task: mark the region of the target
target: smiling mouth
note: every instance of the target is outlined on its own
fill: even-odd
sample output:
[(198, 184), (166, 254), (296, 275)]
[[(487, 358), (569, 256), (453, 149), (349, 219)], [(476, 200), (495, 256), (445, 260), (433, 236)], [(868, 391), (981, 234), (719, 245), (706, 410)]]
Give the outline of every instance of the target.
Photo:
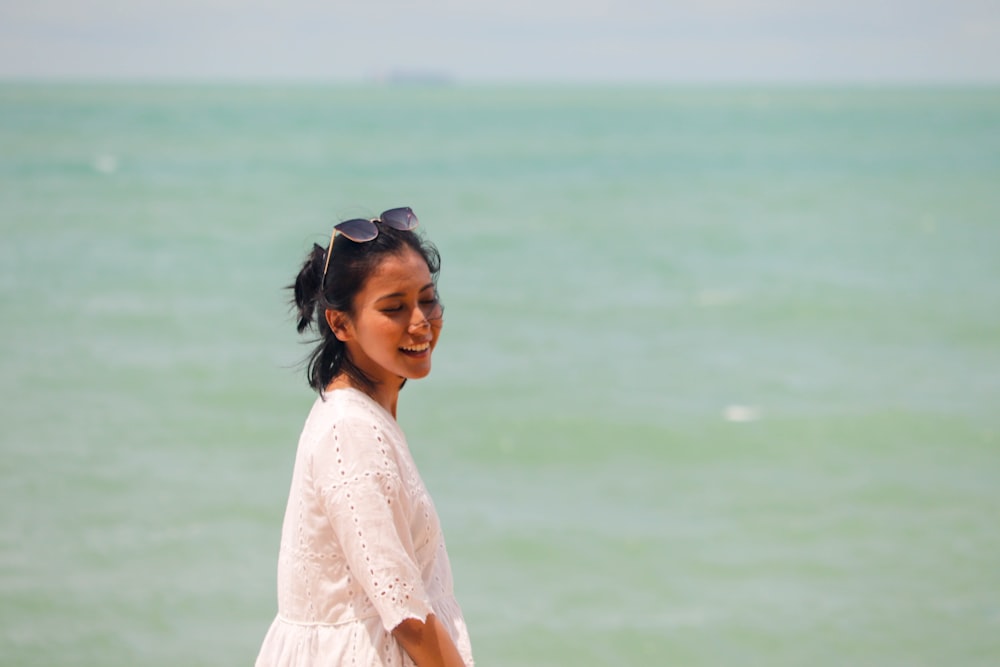
[(419, 354), (430, 350), (430, 344), (431, 343), (427, 342), (419, 344), (410, 346), (403, 346), (399, 349), (407, 353), (415, 354)]

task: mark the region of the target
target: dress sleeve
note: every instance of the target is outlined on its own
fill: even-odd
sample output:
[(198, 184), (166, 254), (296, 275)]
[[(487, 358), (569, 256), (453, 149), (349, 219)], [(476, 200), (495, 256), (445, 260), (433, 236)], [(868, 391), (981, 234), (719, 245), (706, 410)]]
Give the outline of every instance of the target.
[(313, 456), (312, 476), (326, 513), (342, 549), (351, 575), (362, 587), (380, 616), (384, 628), (389, 633), (408, 617), (424, 621), (432, 610), (417, 561), (410, 526), (410, 504), (396, 460), (391, 434), (382, 430), (376, 421), (355, 417), (347, 417), (337, 421)]

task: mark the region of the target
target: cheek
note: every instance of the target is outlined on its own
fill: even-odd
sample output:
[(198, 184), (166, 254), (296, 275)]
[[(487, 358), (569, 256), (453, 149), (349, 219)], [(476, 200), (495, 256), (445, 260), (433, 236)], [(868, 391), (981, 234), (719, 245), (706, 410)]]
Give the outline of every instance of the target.
[(369, 344), (376, 346), (381, 346), (389, 343), (397, 338), (396, 328), (392, 322), (376, 319), (371, 319), (364, 323), (363, 327), (359, 329), (360, 337)]

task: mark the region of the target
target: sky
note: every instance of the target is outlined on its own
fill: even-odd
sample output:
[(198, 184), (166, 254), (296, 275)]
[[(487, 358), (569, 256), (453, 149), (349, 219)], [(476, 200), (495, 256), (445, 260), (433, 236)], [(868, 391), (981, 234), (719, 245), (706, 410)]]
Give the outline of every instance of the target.
[(0, 78), (161, 80), (362, 81), (400, 74), (428, 74), (475, 82), (723, 82), (1000, 83), (1000, 0), (575, 0), (355, 0), (0, 0)]

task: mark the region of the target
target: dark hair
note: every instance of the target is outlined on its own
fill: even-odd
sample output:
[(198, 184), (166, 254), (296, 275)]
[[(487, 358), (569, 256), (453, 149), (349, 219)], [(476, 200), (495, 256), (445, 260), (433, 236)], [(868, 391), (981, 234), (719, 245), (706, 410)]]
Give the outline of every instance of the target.
[(346, 345), (335, 336), (325, 317), (325, 311), (331, 309), (353, 314), (355, 297), (363, 288), (367, 280), (386, 257), (401, 255), (409, 248), (416, 252), (426, 261), (435, 285), (440, 269), (440, 255), (435, 246), (414, 231), (401, 231), (377, 222), (379, 233), (374, 240), (358, 243), (341, 234), (336, 236), (324, 286), (323, 274), (327, 250), (315, 243), (293, 284), (288, 287), (295, 293), (292, 302), (297, 315), (297, 331), (302, 334), (307, 328), (315, 328), (318, 335), (316, 347), (307, 359), (307, 375), (309, 386), (321, 394), (333, 379), (343, 372), (360, 388), (370, 391), (375, 388), (376, 382), (355, 365), (347, 353)]

